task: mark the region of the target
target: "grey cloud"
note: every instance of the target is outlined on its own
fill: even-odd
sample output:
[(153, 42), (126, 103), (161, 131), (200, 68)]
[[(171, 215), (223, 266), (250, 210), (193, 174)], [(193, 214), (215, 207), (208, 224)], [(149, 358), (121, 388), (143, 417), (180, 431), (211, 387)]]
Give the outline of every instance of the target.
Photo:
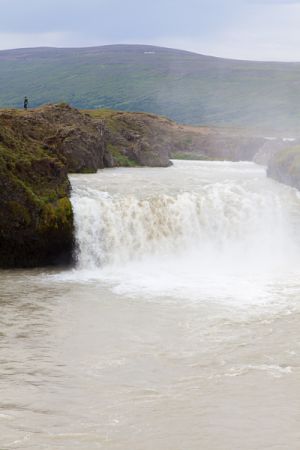
[(184, 34), (197, 35), (213, 33), (215, 29), (222, 27), (225, 21), (233, 20), (236, 11), (229, 5), (236, 4), (235, 0), (230, 0), (226, 2), (219, 0), (165, 0), (148, 2), (140, 0), (51, 0), (16, 0), (12, 1), (0, 0), (1, 11), (0, 20), (0, 32), (29, 33), (56, 32), (64, 32), (83, 33), (108, 39), (113, 37), (124, 40), (139, 36), (144, 37), (178, 34)]

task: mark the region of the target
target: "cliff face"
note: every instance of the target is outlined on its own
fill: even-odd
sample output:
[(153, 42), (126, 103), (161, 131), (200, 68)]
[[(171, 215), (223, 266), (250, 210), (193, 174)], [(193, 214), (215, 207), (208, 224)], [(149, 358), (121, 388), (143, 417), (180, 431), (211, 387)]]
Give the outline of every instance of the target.
[(153, 167), (166, 167), (170, 165), (169, 157), (174, 144), (174, 140), (172, 130), (175, 123), (163, 117), (153, 115), (145, 113), (127, 113), (110, 110), (87, 111), (95, 121), (104, 124), (104, 138), (106, 151), (105, 156), (105, 164), (110, 167), (119, 166), (134, 166), (139, 165)]
[(273, 156), (269, 162), (267, 172), (268, 176), (273, 178), (278, 181), (286, 184), (296, 188), (300, 190), (300, 146), (296, 147), (293, 147), (289, 149), (285, 149), (278, 152)]
[[(32, 112), (31, 121), (24, 126), (32, 128), (31, 134), (38, 126), (42, 131), (37, 137), (42, 143), (44, 148), (48, 153), (55, 154), (64, 161), (68, 172), (94, 172), (101, 168), (105, 167), (104, 155), (105, 151), (104, 134), (104, 127), (103, 123), (92, 120), (90, 116), (82, 113), (75, 109), (71, 108), (67, 105), (55, 105), (53, 106), (47, 106), (39, 110)], [(41, 128), (41, 123), (46, 126)]]
[(42, 130), (38, 127), (31, 127), (30, 119), (27, 115), (20, 117), (14, 112), (0, 114), (0, 190), (1, 194), (0, 209), (0, 267), (21, 267), (70, 262), (71, 258), (73, 242), (73, 218), (71, 205), (68, 197), (70, 189), (66, 166), (63, 160), (54, 153), (48, 152), (44, 149), (38, 138)]

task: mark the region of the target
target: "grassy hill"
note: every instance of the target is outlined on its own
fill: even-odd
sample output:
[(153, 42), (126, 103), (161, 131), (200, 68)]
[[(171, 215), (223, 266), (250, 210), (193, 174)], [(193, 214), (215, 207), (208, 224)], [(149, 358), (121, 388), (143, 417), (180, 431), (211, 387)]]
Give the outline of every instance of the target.
[(88, 109), (101, 108), (110, 108), (128, 111), (145, 111), (167, 116), (181, 123), (192, 124), (255, 126), (262, 128), (286, 130), (300, 130), (300, 63), (280, 63), (239, 61), (210, 57), (184, 51), (141, 45), (115, 45), (99, 47), (72, 49), (40, 48), (0, 51), (0, 107), (21, 107), (24, 95), (28, 96), (32, 107), (51, 102), (67, 102), (76, 107)]

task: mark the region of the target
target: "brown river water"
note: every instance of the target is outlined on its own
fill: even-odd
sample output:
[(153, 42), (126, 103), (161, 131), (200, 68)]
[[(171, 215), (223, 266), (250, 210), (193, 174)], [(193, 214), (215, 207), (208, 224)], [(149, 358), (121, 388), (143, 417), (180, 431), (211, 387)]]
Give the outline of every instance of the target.
[(265, 169), (250, 163), (177, 162), (168, 169), (109, 169), (94, 175), (71, 175), (76, 228), (78, 262), (74, 269), (66, 270), (53, 269), (0, 271), (0, 449), (161, 450), (300, 450), (300, 196), (297, 191), (266, 178)]

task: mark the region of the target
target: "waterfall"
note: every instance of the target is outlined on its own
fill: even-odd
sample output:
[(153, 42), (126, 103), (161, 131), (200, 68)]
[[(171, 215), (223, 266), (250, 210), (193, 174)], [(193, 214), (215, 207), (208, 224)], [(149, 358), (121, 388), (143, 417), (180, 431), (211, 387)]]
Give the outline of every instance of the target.
[[(299, 194), (294, 190), (266, 179), (263, 169), (245, 164), (227, 163), (225, 167), (211, 163), (211, 171), (215, 168), (218, 173), (216, 179), (209, 179), (208, 163), (202, 167), (199, 162), (190, 184), (185, 182), (190, 164), (178, 163), (175, 169), (160, 169), (161, 180), (156, 172), (151, 188), (146, 189), (143, 174), (151, 173), (151, 169), (128, 169), (123, 178), (131, 177), (130, 190), (126, 186), (127, 180), (118, 179), (113, 190), (109, 191), (109, 179), (104, 191), (98, 184), (103, 174), (78, 176), (72, 180), (73, 188), (72, 202), (74, 210), (77, 245), (77, 270), (99, 270), (123, 273), (125, 278), (130, 278), (129, 267), (133, 268), (137, 277), (151, 276), (150, 284), (156, 278), (171, 278), (172, 287), (181, 279), (181, 286), (188, 288), (212, 276), (221, 279), (226, 273), (238, 277), (276, 273), (280, 275), (288, 268), (299, 263), (300, 245), (299, 241), (300, 205)], [(134, 179), (135, 171), (143, 170), (141, 179)], [(172, 175), (172, 180), (168, 179), (168, 170)], [(201, 181), (197, 184), (192, 183), (197, 179)], [(238, 177), (235, 171), (238, 167)]]

